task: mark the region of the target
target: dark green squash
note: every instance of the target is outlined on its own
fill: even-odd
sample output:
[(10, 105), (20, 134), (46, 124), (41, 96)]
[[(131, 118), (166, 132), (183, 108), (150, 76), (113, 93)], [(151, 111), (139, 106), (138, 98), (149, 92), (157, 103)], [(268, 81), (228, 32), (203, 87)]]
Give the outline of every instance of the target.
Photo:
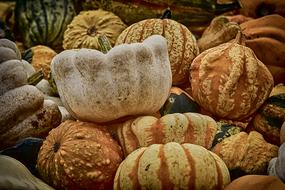
[(17, 0), (16, 3), (15, 12), (16, 30), (20, 35), (24, 42), (24, 45), (28, 48), (39, 44), (48, 46), (54, 49), (61, 49), (64, 31), (75, 15), (75, 8), (73, 0)]

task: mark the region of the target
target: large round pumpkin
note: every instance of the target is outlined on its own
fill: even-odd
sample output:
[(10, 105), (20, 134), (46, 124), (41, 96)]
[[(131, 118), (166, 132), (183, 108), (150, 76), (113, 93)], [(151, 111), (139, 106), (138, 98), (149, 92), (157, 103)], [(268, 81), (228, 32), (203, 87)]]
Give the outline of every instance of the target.
[(131, 190), (142, 189), (154, 189), (158, 190), (163, 189), (180, 189), (203, 190), (223, 189), (230, 181), (229, 172), (225, 164), (217, 155), (198, 145), (190, 144), (179, 144), (175, 142), (171, 142), (164, 145), (160, 144), (155, 144), (148, 147), (143, 147), (133, 152), (122, 162), (117, 170), (113, 190), (127, 189)]
[(107, 130), (95, 124), (84, 122), (67, 120), (58, 127), (51, 131), (46, 139), (43, 143), (38, 155), (37, 166), (39, 172), (43, 179), (49, 184), (58, 189), (78, 190), (83, 189), (95, 189), (99, 190), (112, 188), (113, 180), (117, 168), (122, 160), (122, 153), (119, 146), (111, 137)]
[(78, 15), (76, 16), (68, 26), (66, 31), (64, 33), (63, 48), (67, 49), (88, 48), (101, 50), (98, 41), (98, 37), (103, 34), (107, 37), (111, 44), (114, 45), (119, 34), (127, 27), (120, 18), (111, 12), (105, 11), (100, 9), (98, 10), (83, 11)]
[(198, 55), (199, 51), (195, 38), (191, 32), (183, 25), (173, 20), (169, 19), (146, 19), (130, 26), (121, 33), (118, 38), (116, 44), (117, 45), (124, 43), (130, 43), (141, 42), (148, 37), (152, 35), (156, 34), (164, 36), (167, 40), (168, 50), (171, 67), (173, 82), (175, 85), (184, 83), (188, 82), (189, 71), (190, 65), (193, 59)]

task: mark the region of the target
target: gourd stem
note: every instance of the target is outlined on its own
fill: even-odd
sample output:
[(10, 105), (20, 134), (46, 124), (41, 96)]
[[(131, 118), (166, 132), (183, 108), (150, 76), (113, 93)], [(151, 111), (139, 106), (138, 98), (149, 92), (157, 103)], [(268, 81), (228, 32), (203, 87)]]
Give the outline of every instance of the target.
[(34, 85), (34, 86), (38, 84), (44, 77), (44, 73), (43, 73), (42, 69), (38, 71), (33, 74), (29, 77), (28, 77), (27, 81), (29, 85)]
[(48, 77), (48, 81), (50, 85), (52, 92), (54, 95), (58, 95), (58, 92), (57, 87), (51, 72), (49, 72)]
[(163, 15), (159, 18), (162, 19), (171, 19), (171, 14), (170, 7), (169, 7), (164, 11)]
[(111, 43), (110, 42), (106, 36), (105, 34), (101, 34), (98, 38), (98, 41), (101, 51), (106, 54), (106, 53), (112, 49)]

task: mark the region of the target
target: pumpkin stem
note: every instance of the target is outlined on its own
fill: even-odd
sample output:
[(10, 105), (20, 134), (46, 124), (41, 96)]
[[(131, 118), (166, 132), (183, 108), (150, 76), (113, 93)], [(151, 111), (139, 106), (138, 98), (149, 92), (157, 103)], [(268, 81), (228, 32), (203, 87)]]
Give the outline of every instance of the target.
[(51, 87), (52, 92), (53, 94), (58, 95), (58, 92), (57, 87), (51, 72), (49, 72), (48, 77), (48, 81)]
[(53, 146), (53, 150), (55, 153), (59, 150), (60, 146), (60, 143), (55, 143)]
[(171, 19), (171, 11), (169, 6), (163, 13), (163, 15), (159, 18), (162, 19)]
[(98, 38), (99, 45), (101, 49), (102, 52), (106, 54), (106, 53), (112, 49), (111, 43), (110, 42), (106, 36), (105, 34), (101, 34)]
[(40, 82), (44, 77), (44, 75), (42, 69), (38, 71), (33, 74), (29, 77), (28, 77), (27, 81), (29, 85), (34, 85), (34, 86)]
[(95, 26), (91, 26), (91, 27), (87, 29), (87, 34), (90, 36), (94, 37), (96, 34), (97, 30)]

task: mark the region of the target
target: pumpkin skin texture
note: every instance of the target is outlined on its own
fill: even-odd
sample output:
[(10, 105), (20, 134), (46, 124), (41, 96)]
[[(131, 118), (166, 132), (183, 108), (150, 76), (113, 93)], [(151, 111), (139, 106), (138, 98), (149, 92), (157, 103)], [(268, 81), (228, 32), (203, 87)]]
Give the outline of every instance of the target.
[(280, 147), (278, 153), (278, 157), (274, 158), (269, 162), (268, 169), (268, 174), (274, 176), (278, 177), (284, 184), (285, 182), (285, 143), (283, 143)]
[(29, 171), (22, 163), (15, 159), (11, 157), (3, 155), (0, 155), (0, 189), (3, 190), (40, 190), (53, 190), (55, 189), (51, 187), (46, 184), (41, 180), (32, 175)]
[(23, 40), (25, 47), (28, 48), (39, 44), (48, 46), (54, 49), (61, 49), (64, 31), (65, 31), (67, 26), (71, 21), (75, 15), (75, 9), (73, 0), (20, 0), (22, 1), (17, 1), (15, 9), (15, 18), (17, 31)]
[(91, 123), (67, 120), (59, 126), (51, 131), (42, 146), (38, 155), (37, 166), (39, 172), (42, 178), (49, 184), (53, 186), (57, 189), (65, 189), (72, 190), (89, 189), (91, 190), (96, 189), (100, 190), (107, 189), (111, 189), (116, 171), (122, 160), (122, 153), (118, 144), (111, 137), (107, 130), (95, 124)]
[(266, 142), (260, 133), (256, 132), (257, 131), (253, 131), (248, 134), (244, 132), (241, 132), (226, 138), (215, 146), (213, 147), (212, 151), (218, 155), (226, 164), (230, 172), (232, 180), (242, 175), (249, 174), (257, 174), (261, 175), (266, 174), (268, 164), (271, 159), (277, 156), (278, 150), (278, 146), (273, 145)]
[(190, 73), (191, 77), (192, 95), (195, 101), (203, 108), (218, 118), (241, 121), (253, 114), (265, 101), (269, 95), (273, 87), (273, 78), (271, 74), (264, 64), (257, 59), (253, 51), (249, 48), (237, 43), (242, 40), (242, 36), (239, 32), (234, 42), (230, 43), (225, 43), (213, 48), (208, 49), (195, 58), (191, 65)]
[(196, 40), (192, 33), (183, 25), (173, 20), (169, 19), (148, 19), (135, 23), (124, 30), (119, 36), (116, 42), (116, 46), (123, 43), (130, 43), (141, 42), (148, 37), (155, 34), (164, 36), (167, 40), (168, 49), (170, 62), (171, 66), (173, 85), (177, 85), (182, 84), (188, 82), (189, 70), (190, 65), (192, 61), (199, 53), (199, 51)]
[(201, 114), (195, 113), (185, 113), (183, 114), (177, 113), (173, 114), (168, 114), (158, 119), (152, 116), (142, 116), (135, 119), (128, 120), (121, 125), (117, 130), (119, 141), (123, 149), (125, 156), (129, 154), (136, 149), (140, 147), (146, 147), (152, 144), (164, 144), (172, 141), (179, 143), (190, 143), (199, 145), (204, 147), (208, 149), (212, 147), (212, 142), (217, 130), (217, 125), (215, 121), (211, 118), (207, 116)]
[(285, 184), (281, 182), (278, 178), (273, 176), (259, 175), (245, 175), (247, 176), (243, 176), (231, 182), (224, 190), (252, 190), (256, 189), (261, 190), (284, 190), (285, 188)]
[(228, 169), (223, 162), (217, 155), (198, 145), (184, 143), (186, 144), (179, 144), (175, 142), (171, 142), (164, 145), (162, 144), (154, 144), (148, 147), (143, 147), (133, 152), (122, 162), (117, 170), (113, 188), (114, 190), (127, 189), (131, 190), (140, 189), (154, 189), (158, 190), (163, 189), (185, 189), (206, 190), (223, 189), (230, 181)]
[(98, 40), (99, 35), (105, 34), (112, 46), (115, 44), (116, 40), (119, 35), (127, 26), (122, 22), (120, 18), (111, 12), (105, 11), (100, 9), (98, 10), (83, 11), (78, 15), (76, 16), (68, 26), (66, 31), (64, 33), (63, 48), (68, 49), (87, 48), (100, 50), (100, 46)]
[(168, 96), (172, 81), (171, 72), (167, 49), (166, 41), (162, 36), (154, 35), (145, 40), (143, 43), (125, 44), (113, 47), (106, 55), (99, 51), (90, 49), (70, 50), (66, 50), (59, 54), (53, 59), (51, 69), (61, 99), (64, 105), (73, 117), (83, 121), (102, 122), (107, 122), (131, 115), (150, 115), (157, 112), (163, 105)]

